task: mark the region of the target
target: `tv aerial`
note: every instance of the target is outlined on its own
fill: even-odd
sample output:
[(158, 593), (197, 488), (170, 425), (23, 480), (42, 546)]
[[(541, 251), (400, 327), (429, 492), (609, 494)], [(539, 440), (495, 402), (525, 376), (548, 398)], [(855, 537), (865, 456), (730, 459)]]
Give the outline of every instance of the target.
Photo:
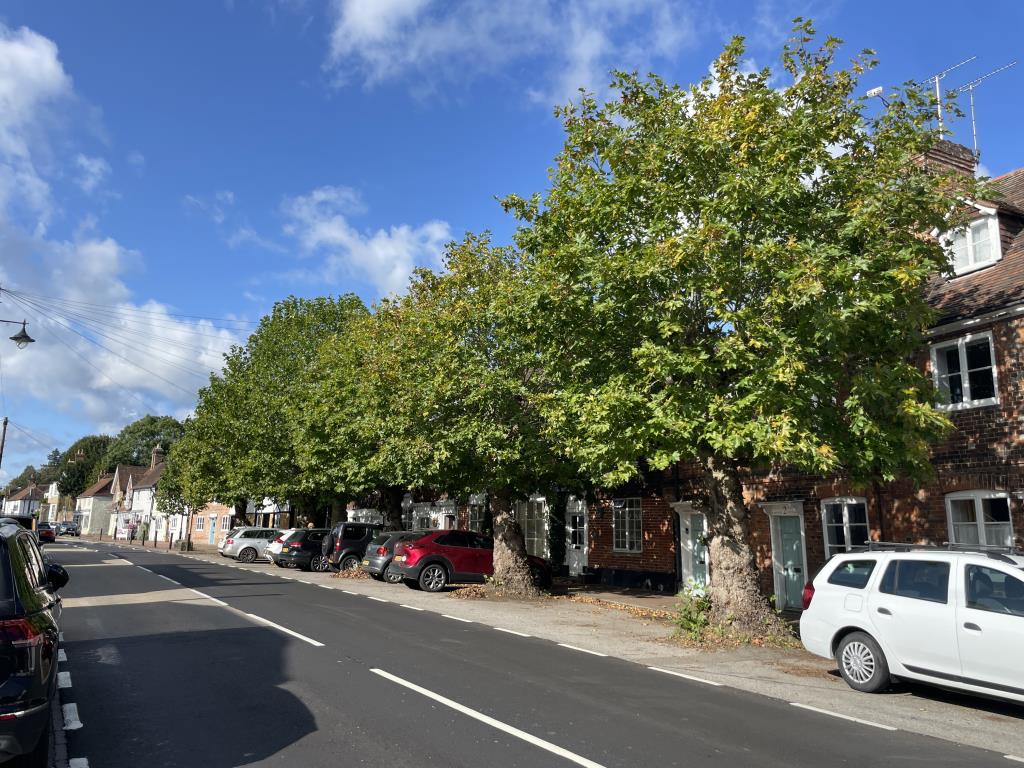
[[(974, 93), (975, 88), (982, 82), (987, 79), (1016, 65), (1017, 61), (1014, 60), (972, 80), (956, 88), (954, 92), (958, 95), (966, 92), (969, 96), (971, 124), (974, 153), (976, 157), (979, 155), (976, 124)], [(941, 134), (941, 115), (940, 117), (940, 136)]]
[(934, 88), (939, 132), (939, 138), (943, 139), (943, 130), (944, 126), (943, 117), (942, 96), (940, 83), (948, 74), (975, 60), (978, 56), (972, 56), (964, 60), (935, 74), (925, 78), (917, 84), (922, 87), (926, 84), (933, 84)]

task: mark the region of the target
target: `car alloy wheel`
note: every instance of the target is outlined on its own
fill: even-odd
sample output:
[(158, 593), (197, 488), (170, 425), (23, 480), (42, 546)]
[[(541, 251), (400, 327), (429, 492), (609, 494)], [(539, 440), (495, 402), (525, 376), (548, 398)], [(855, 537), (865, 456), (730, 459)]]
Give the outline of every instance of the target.
[(391, 584), (396, 584), (402, 581), (403, 577), (391, 570), (390, 565), (385, 571), (383, 578), (386, 583)]
[(431, 564), (422, 569), (419, 579), (419, 583), (423, 590), (429, 592), (437, 592), (441, 590), (447, 582), (447, 574), (443, 566), (436, 564)]
[(240, 552), (238, 556), (238, 561), (244, 563), (249, 564), (254, 562), (257, 556), (257, 553), (255, 549), (251, 547), (247, 547)]
[(856, 682), (862, 684), (867, 683), (874, 675), (876, 666), (874, 656), (870, 649), (862, 642), (856, 641), (847, 644), (842, 651), (841, 661), (843, 668), (847, 675)]
[(339, 568), (342, 571), (346, 571), (353, 570), (359, 566), (359, 558), (350, 555), (343, 558), (340, 563)]
[(319, 572), (324, 570), (324, 555), (314, 555), (311, 559), (310, 564), (310, 568), (312, 571)]

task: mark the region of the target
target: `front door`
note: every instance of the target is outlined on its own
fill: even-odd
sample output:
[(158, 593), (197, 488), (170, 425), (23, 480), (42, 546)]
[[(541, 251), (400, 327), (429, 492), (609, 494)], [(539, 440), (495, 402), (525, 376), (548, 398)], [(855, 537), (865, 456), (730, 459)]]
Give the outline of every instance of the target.
[(567, 504), (566, 515), (567, 520), (566, 555), (566, 562), (570, 576), (578, 576), (584, 571), (588, 563), (587, 542), (587, 511), (585, 501), (574, 497), (570, 497)]
[(690, 576), (695, 584), (702, 587), (707, 585), (707, 559), (706, 530), (706, 519), (704, 513), (691, 513), (689, 517), (688, 532), (688, 547), (691, 563)]
[(209, 518), (209, 525), (208, 544), (213, 545), (215, 541), (216, 518)]
[(802, 604), (802, 593), (805, 582), (805, 565), (803, 557), (803, 537), (800, 518), (794, 515), (777, 516), (779, 551), (777, 557), (779, 572), (780, 600), (782, 609), (799, 609)]

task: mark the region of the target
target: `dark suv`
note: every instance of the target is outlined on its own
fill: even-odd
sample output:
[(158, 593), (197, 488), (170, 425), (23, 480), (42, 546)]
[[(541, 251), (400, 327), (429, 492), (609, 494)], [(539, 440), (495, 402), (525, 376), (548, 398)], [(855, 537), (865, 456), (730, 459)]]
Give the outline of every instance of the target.
[[(403, 578), (408, 586), (431, 592), (441, 591), (449, 583), (484, 582), (486, 577), (493, 574), (493, 539), (470, 531), (452, 530), (430, 531), (416, 540), (400, 542), (395, 549), (395, 554), (390, 566), (392, 571)], [(551, 585), (551, 567), (543, 559), (528, 555), (529, 565), (534, 582), (539, 587), (545, 588)]]
[(31, 532), (10, 521), (0, 520), (0, 763), (21, 755), (24, 765), (42, 768), (48, 765), (50, 713), (51, 703), (57, 692), (57, 665), (61, 601), (56, 592), (68, 582), (67, 572), (57, 564), (46, 564)]
[(315, 529), (298, 529), (284, 532), (273, 544), (281, 543), (281, 551), (277, 552), (270, 549), (267, 554), (275, 565), (286, 567), (297, 567), (302, 570), (311, 570), (318, 571), (323, 570), (324, 557), (322, 553), (323, 540), (330, 530), (325, 528)]
[(334, 569), (341, 570), (357, 569), (371, 540), (381, 532), (383, 525), (375, 523), (366, 523), (344, 522), (335, 526), (330, 534), (333, 538), (333, 548), (329, 555), (329, 566)]

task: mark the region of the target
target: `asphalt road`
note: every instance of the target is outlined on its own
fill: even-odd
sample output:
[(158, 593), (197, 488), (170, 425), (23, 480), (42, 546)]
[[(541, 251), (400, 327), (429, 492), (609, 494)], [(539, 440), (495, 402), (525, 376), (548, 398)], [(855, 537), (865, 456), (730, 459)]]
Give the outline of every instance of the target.
[(797, 708), (775, 699), (676, 677), (635, 664), (400, 605), (403, 587), (395, 587), (395, 603), (344, 593), (344, 581), (328, 588), (152, 551), (129, 551), (102, 544), (48, 546), (49, 557), (67, 566), (72, 580), (65, 590), (64, 633), (70, 686), (63, 691), (65, 702), (75, 703), (83, 727), (68, 732), (68, 753), (95, 768), (271, 766), (529, 766), (775, 766), (790, 768), (833, 766), (1008, 766), (1003, 755)]

